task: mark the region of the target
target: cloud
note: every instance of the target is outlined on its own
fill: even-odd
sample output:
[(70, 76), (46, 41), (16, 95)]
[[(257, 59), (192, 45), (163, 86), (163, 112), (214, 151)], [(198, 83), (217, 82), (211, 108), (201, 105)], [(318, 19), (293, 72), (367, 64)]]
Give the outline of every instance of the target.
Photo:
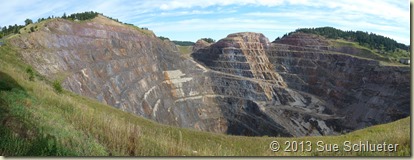
[(35, 19), (52, 15), (61, 16), (64, 12), (68, 14), (93, 10), (122, 21), (151, 29), (157, 34), (166, 34), (170, 32), (180, 32), (180, 35), (171, 33), (170, 35), (179, 37), (183, 34), (194, 37), (203, 34), (207, 36), (216, 31), (225, 31), (229, 33), (240, 31), (248, 31), (267, 32), (273, 35), (281, 35), (301, 27), (313, 27), (330, 26), (346, 30), (359, 30), (383, 34), (407, 44), (409, 43), (409, 2), (402, 0), (372, 0), (368, 1), (354, 0), (337, 0), (333, 1), (319, 0), (194, 0), (190, 1), (174, 0), (140, 0), (136, 1), (124, 0), (112, 0), (108, 1), (94, 0), (87, 1), (71, 0), (46, 1), (36, 0), (14, 0), (0, 5), (0, 26), (18, 24), (23, 24), (26, 18)]
[[(161, 22), (144, 24), (144, 26), (147, 26), (153, 30), (160, 35), (168, 36), (172, 39), (179, 40), (188, 40), (195, 41), (202, 37), (209, 37), (217, 40), (223, 38), (227, 35), (231, 33), (238, 32), (255, 32), (268, 33), (269, 39), (273, 39), (286, 33), (292, 31), (292, 28), (297, 28), (288, 24), (283, 24), (276, 20), (260, 19), (229, 18), (224, 18), (222, 19), (191, 19), (179, 21), (165, 22)], [(199, 35), (198, 37), (188, 36), (187, 33)], [(179, 39), (184, 38), (186, 39)]]
[(186, 8), (199, 7), (204, 8), (212, 6), (221, 6), (238, 5), (242, 6), (247, 5), (252, 5), (263, 6), (272, 7), (281, 5), (287, 2), (294, 4), (298, 4), (296, 3), (307, 1), (305, 0), (294, 0), (290, 2), (286, 0), (207, 0), (209, 1), (203, 0), (182, 1), (180, 0), (173, 0), (169, 1), (161, 2), (160, 9), (165, 10), (171, 10), (181, 8)]
[(244, 1), (236, 0), (196, 0), (188, 1), (174, 0), (168, 1), (160, 2), (160, 9), (165, 10), (172, 10), (182, 8), (188, 8), (199, 7), (203, 8), (213, 6), (219, 6), (240, 5), (238, 6), (250, 5), (272, 7), (285, 5), (300, 6), (317, 7), (322, 9), (325, 8), (335, 9), (341, 11), (342, 13), (361, 14), (367, 14), (376, 16), (391, 20), (394, 19), (401, 19), (405, 21), (409, 21), (409, 3), (404, 4), (403, 1), (399, 1), (391, 0), (393, 1), (375, 0), (366, 1), (360, 0), (337, 0), (333, 1), (319, 0), (242, 0)]
[[(343, 13), (349, 13), (364, 14), (384, 18), (382, 19), (395, 20), (409, 21), (409, 6), (408, 4), (404, 7), (393, 2), (396, 2), (394, 1), (384, 1), (374, 0), (370, 1), (352, 0), (348, 0), (344, 1), (340, 1), (342, 2), (334, 1), (328, 1), (325, 6), (336, 6), (330, 8), (336, 8)], [(325, 3), (319, 3), (318, 4), (322, 5)]]
[(396, 30), (407, 29), (408, 25), (403, 26), (399, 23), (395, 22), (396, 23), (390, 23), (390, 20), (386, 21), (383, 20), (382, 17), (375, 17), (367, 15), (357, 14), (344, 14), (343, 12), (337, 11), (297, 11), (293, 13), (291, 12), (255, 12), (245, 13), (244, 15), (248, 17), (261, 17), (276, 18), (280, 20), (291, 21), (289, 20), (295, 19), (296, 22), (301, 23), (313, 22), (315, 24), (327, 24), (329, 23), (346, 26), (354, 26), (352, 27), (360, 26), (360, 28), (373, 28), (378, 30), (391, 31)]
[(193, 10), (191, 11), (180, 11), (168, 12), (152, 13), (151, 16), (167, 17), (178, 16), (195, 15), (199, 15), (212, 14), (216, 12), (210, 11), (197, 10)]
[[(314, 3), (302, 4), (302, 10), (290, 10), (293, 8), (284, 8), (273, 11), (257, 11), (244, 13), (244, 16), (249, 17), (275, 18), (286, 23), (299, 24), (315, 27), (322, 26), (330, 26), (344, 30), (359, 30), (371, 32), (383, 35), (389, 35), (387, 36), (405, 44), (409, 44), (409, 14), (408, 5), (403, 3), (392, 3), (395, 1), (373, 1), (373, 3), (368, 3), (367, 1), (349, 0), (343, 3), (336, 1), (328, 1), (325, 3)], [(401, 37), (406, 37), (405, 39)]]
[(44, 1), (24, 1), (18, 0), (14, 1), (8, 1), (7, 3), (3, 3), (0, 7), (0, 15), (2, 15), (2, 18), (0, 18), (0, 25), (6, 25), (21, 24), (25, 23), (23, 21), (27, 18), (36, 19), (34, 18), (38, 18), (39, 15), (51, 14), (50, 13), (60, 9), (61, 8), (65, 8), (65, 6), (70, 5), (66, 3), (68, 2), (62, 2), (50, 4)]

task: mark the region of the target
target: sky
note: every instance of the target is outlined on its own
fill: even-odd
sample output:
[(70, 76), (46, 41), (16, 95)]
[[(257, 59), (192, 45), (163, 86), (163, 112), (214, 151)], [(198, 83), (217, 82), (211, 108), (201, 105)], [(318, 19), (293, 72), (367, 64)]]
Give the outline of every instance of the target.
[(168, 37), (172, 40), (190, 41), (194, 42), (201, 38), (211, 38), (218, 40), (225, 37), (229, 34), (239, 32), (257, 32), (262, 33), (272, 41), (277, 37), (300, 28), (320, 27), (331, 26), (342, 30), (363, 31), (370, 32), (389, 37), (401, 43), (410, 44), (410, 23), (409, 0), (290, 0), (171, 0), (108, 0), (104, 1), (96, 0), (83, 1), (75, 0), (48, 1), (40, 0), (11, 0), (0, 3), (0, 26), (5, 26), (17, 24), (24, 24), (24, 20), (28, 18), (35, 21), (39, 18), (51, 16), (61, 16), (65, 13), (69, 14), (87, 11), (96, 11), (110, 17), (118, 19), (122, 22), (134, 24), (139, 27), (146, 27), (151, 30), (158, 36)]

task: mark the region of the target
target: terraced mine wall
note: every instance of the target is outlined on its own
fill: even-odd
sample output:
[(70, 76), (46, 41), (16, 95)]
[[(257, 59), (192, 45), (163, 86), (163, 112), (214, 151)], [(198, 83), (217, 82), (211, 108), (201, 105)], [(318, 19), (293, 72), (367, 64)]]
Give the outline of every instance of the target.
[(274, 43), (267, 53), (270, 60), (276, 66), (274, 70), (279, 73), (288, 84), (290, 88), (303, 91), (319, 97), (332, 105), (331, 110), (339, 116), (344, 117), (340, 122), (342, 130), (353, 130), (362, 128), (373, 125), (380, 124), (396, 120), (409, 115), (410, 111), (410, 70), (409, 66), (391, 66), (383, 65), (378, 61), (354, 57), (348, 55), (355, 55), (359, 50), (357, 49), (345, 52), (336, 52), (337, 48), (329, 47), (327, 41), (320, 38), (316, 38), (312, 35), (299, 33), (287, 37), (279, 43)]
[(388, 122), (407, 116), (409, 109), (409, 68), (384, 66), (375, 61), (356, 58), (330, 51), (302, 45), (275, 43), (270, 43), (263, 34), (249, 32), (232, 34), (214, 44), (197, 46), (191, 57), (181, 55), (173, 43), (158, 39), (153, 33), (118, 23), (101, 16), (90, 21), (78, 22), (58, 19), (47, 22), (36, 31), (29, 34), (22, 34), (11, 39), (7, 42), (16, 47), (26, 62), (30, 64), (40, 73), (50, 79), (62, 79), (64, 88), (78, 94), (92, 98), (120, 109), (165, 124), (213, 132), (239, 135), (260, 136), (264, 135), (280, 136), (332, 135), (376, 124)]

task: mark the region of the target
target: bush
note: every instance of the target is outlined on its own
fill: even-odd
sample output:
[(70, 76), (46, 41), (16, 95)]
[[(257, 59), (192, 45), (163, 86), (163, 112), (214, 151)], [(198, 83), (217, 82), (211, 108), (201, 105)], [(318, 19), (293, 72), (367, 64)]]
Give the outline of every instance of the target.
[(30, 66), (26, 68), (26, 73), (30, 74), (29, 75), (29, 79), (30, 81), (34, 81), (35, 75), (34, 70), (33, 72), (32, 66), (31, 68)]
[(201, 39), (209, 43), (215, 43), (215, 40), (211, 38), (203, 38)]
[(54, 156), (58, 155), (57, 141), (55, 136), (53, 136), (49, 134), (44, 134), (46, 135), (41, 135), (35, 139), (25, 156)]
[(57, 80), (56, 79), (53, 83), (53, 87), (55, 90), (56, 91), (59, 93), (62, 93), (63, 91), (63, 89), (61, 85), (61, 82)]
[(177, 45), (184, 46), (192, 46), (196, 43), (189, 41), (171, 41)]
[(162, 40), (169, 40), (171, 39), (161, 36), (157, 37)]

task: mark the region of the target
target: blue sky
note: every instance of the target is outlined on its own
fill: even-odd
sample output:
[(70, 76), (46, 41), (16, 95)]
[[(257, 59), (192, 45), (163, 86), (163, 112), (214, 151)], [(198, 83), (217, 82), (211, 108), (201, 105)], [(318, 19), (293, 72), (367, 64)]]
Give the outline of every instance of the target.
[(201, 38), (208, 37), (218, 40), (225, 37), (230, 33), (250, 31), (262, 33), (272, 41), (277, 37), (299, 28), (329, 26), (344, 30), (358, 30), (376, 33), (392, 38), (401, 43), (410, 44), (410, 27), (409, 0), (288, 0), (192, 0), (188, 1), (178, 0), (143, 0), (139, 1), (125, 0), (109, 0), (105, 1), (93, 0), (88, 1), (70, 0), (54, 1), (32, 0), (13, 0), (0, 3), (0, 26), (19, 24), (23, 24), (26, 17), (35, 20), (42, 17), (47, 17), (52, 15), (61, 16), (65, 13), (69, 14), (73, 13), (93, 10), (127, 23), (131, 23), (140, 27), (146, 27), (154, 31), (157, 36), (168, 37), (173, 40), (184, 40), (195, 41)]

